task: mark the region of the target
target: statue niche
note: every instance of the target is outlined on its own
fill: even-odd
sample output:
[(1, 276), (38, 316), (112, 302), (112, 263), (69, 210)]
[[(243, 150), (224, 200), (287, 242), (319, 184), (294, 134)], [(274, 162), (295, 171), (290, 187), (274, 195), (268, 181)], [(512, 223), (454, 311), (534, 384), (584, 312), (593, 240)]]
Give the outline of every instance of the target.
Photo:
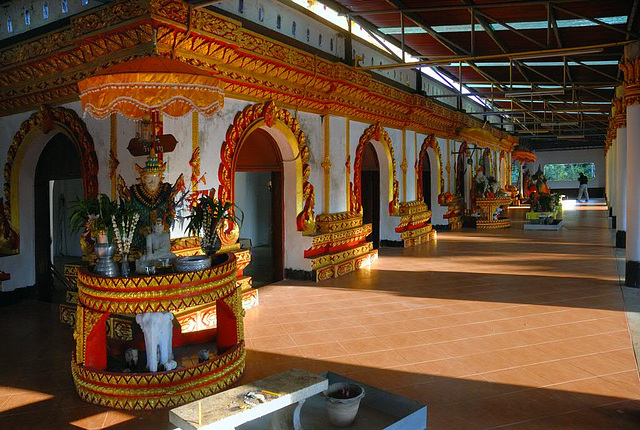
[(132, 244), (140, 250), (146, 250), (147, 246), (146, 236), (152, 232), (154, 225), (159, 218), (161, 224), (168, 229), (172, 226), (175, 216), (175, 199), (178, 192), (185, 188), (184, 179), (182, 173), (173, 185), (163, 182), (166, 163), (161, 163), (153, 148), (152, 149), (143, 168), (136, 164), (136, 169), (139, 174), (138, 183), (128, 187), (120, 174), (117, 181), (119, 195), (123, 200), (132, 202), (136, 210), (140, 215), (139, 227), (134, 236)]

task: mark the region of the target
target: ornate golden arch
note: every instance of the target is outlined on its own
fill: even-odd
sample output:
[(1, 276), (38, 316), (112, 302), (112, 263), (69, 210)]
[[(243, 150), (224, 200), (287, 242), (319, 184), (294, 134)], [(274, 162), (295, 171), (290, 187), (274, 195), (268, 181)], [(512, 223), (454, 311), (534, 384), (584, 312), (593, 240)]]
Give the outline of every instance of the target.
[(93, 140), (84, 122), (73, 110), (61, 107), (50, 107), (46, 105), (42, 105), (39, 111), (33, 114), (21, 124), (19, 131), (14, 135), (12, 143), (7, 153), (7, 158), (4, 168), (4, 214), (14, 232), (19, 233), (19, 177), (22, 161), (29, 146), (36, 137), (41, 134), (47, 134), (55, 129), (69, 137), (78, 151), (80, 158), (84, 192), (85, 197), (98, 194), (98, 174), (99, 166)]
[(438, 192), (439, 195), (443, 193), (445, 185), (444, 186), (443, 165), (441, 151), (435, 135), (432, 134), (426, 137), (422, 145), (419, 153), (419, 157), (416, 163), (416, 175), (418, 183), (416, 187), (416, 199), (421, 202), (424, 198), (422, 185), (423, 177), (423, 169), (425, 156), (427, 153), (428, 148), (432, 148), (436, 156), (438, 163), (438, 177), (437, 177), (439, 185)]
[(315, 202), (315, 196), (314, 187), (309, 183), (310, 170), (309, 161), (310, 151), (306, 141), (306, 135), (300, 128), (298, 121), (288, 111), (279, 108), (271, 101), (265, 103), (249, 105), (236, 115), (232, 124), (227, 131), (225, 139), (221, 148), (221, 162), (218, 174), (220, 183), (218, 195), (221, 200), (234, 201), (234, 180), (235, 164), (239, 146), (245, 137), (258, 128), (265, 126), (276, 129), (284, 134), (295, 156), (296, 170), (296, 198), (297, 212), (296, 223), (298, 231), (311, 232), (315, 229), (315, 216), (313, 211)]
[(389, 211), (390, 215), (397, 215), (399, 211), (399, 184), (396, 178), (396, 164), (391, 139), (379, 122), (366, 129), (360, 138), (356, 149), (354, 165), (354, 183), (350, 184), (352, 197), (350, 210), (354, 212), (362, 212), (362, 195), (361, 178), (362, 172), (363, 152), (366, 144), (373, 140), (381, 142), (387, 156), (387, 164), (389, 171)]

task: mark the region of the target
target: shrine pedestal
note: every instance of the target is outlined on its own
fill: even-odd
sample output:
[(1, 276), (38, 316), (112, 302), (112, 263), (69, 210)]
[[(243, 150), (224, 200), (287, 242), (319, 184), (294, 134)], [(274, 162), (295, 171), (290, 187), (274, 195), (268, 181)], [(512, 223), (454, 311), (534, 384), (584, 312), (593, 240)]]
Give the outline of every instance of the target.
[(478, 220), (476, 224), (477, 229), (487, 229), (508, 228), (511, 224), (510, 219), (506, 218), (500, 219), (494, 219), (494, 214), (499, 207), (511, 204), (511, 197), (500, 197), (498, 198), (478, 198), (475, 202), (481, 213), (481, 219)]
[[(242, 300), (240, 290), (236, 281), (237, 268), (235, 254), (229, 253), (223, 256), (222, 261), (209, 269), (193, 272), (123, 278), (108, 278), (91, 274), (85, 267), (79, 270), (77, 281), (78, 291), (78, 303), (75, 333), (76, 347), (72, 357), (72, 375), (76, 389), (81, 398), (91, 403), (112, 408), (131, 410), (146, 410), (173, 407), (208, 396), (225, 388), (238, 379), (244, 370), (245, 354)], [(107, 363), (106, 322), (112, 313), (123, 314), (133, 314), (153, 312), (176, 312), (186, 308), (215, 303), (216, 309), (217, 330), (209, 336), (216, 344), (218, 355), (201, 363), (179, 367), (175, 370), (166, 372), (141, 372), (122, 373), (110, 370)]]

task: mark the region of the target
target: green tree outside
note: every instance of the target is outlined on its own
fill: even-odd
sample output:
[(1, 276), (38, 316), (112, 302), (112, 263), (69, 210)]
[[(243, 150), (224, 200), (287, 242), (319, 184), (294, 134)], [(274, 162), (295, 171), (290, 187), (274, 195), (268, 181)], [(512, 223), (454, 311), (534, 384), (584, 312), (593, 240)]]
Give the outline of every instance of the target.
[(565, 164), (548, 164), (544, 166), (544, 174), (549, 181), (577, 181), (580, 173), (582, 173), (590, 180), (595, 179), (595, 163), (567, 163)]

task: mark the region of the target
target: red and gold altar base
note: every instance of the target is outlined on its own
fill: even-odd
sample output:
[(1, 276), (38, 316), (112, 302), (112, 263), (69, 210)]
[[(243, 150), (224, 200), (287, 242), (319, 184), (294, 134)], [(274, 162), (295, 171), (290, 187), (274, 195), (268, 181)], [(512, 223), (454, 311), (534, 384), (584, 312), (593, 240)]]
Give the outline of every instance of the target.
[(497, 209), (502, 206), (506, 206), (511, 204), (511, 197), (500, 197), (496, 198), (477, 198), (475, 203), (481, 213), (482, 217), (477, 221), (476, 226), (479, 229), (493, 229), (510, 227), (510, 221), (508, 218), (498, 219), (494, 219), (494, 215)]
[(451, 192), (446, 192), (438, 195), (438, 201), (440, 205), (448, 206), (448, 211), (444, 214), (443, 218), (447, 220), (448, 224), (447, 228), (450, 230), (458, 230), (462, 228), (462, 219), (464, 204), (461, 196), (452, 194)]
[(161, 112), (174, 117), (182, 116), (194, 110), (205, 116), (211, 116), (223, 107), (224, 99), (223, 91), (219, 87), (218, 79), (195, 67), (176, 60), (157, 56), (151, 56), (131, 60), (102, 70), (91, 77), (78, 82), (83, 110), (98, 118), (105, 118), (116, 111), (132, 119), (141, 119), (152, 112)]
[(432, 227), (430, 221), (432, 213), (424, 202), (420, 201), (414, 201), (412, 202), (401, 202), (399, 212), (401, 219), (400, 224), (396, 227), (395, 231), (401, 235), (405, 248), (419, 245), (434, 239), (436, 234)]
[(366, 241), (366, 237), (371, 234), (372, 228), (371, 224), (362, 225), (362, 214), (358, 212), (343, 212), (341, 213), (317, 215), (316, 222), (318, 232), (312, 235), (313, 240), (311, 248), (304, 252), (305, 258), (311, 259), (311, 265), (316, 282), (345, 275), (363, 267), (367, 267), (377, 259), (377, 250), (373, 249), (372, 243)]
[[(106, 407), (130, 410), (147, 410), (172, 407), (205, 397), (223, 389), (240, 377), (244, 369), (245, 355), (242, 298), (236, 279), (237, 268), (235, 254), (229, 253), (222, 256), (224, 261), (206, 270), (144, 277), (108, 278), (92, 274), (85, 268), (81, 268), (78, 274), (77, 284), (79, 293), (75, 332), (76, 347), (72, 357), (72, 374), (78, 395), (86, 401)], [(120, 373), (107, 370), (106, 321), (112, 313), (178, 312), (183, 308), (215, 303), (217, 324), (215, 340), (219, 355), (201, 363), (166, 372), (144, 373)]]

